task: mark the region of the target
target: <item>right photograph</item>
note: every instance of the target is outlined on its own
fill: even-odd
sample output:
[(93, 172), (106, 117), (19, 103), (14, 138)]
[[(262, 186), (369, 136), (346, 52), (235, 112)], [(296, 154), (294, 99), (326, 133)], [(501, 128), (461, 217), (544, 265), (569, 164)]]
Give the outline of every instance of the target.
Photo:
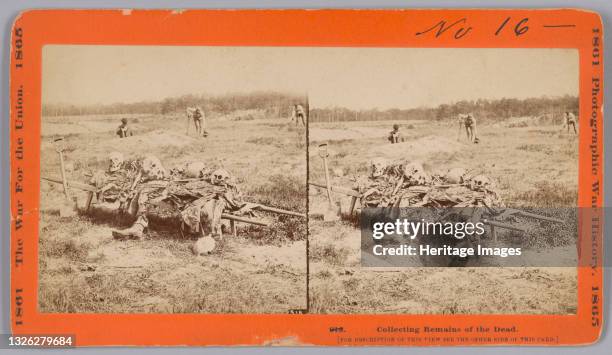
[[(579, 56), (575, 49), (381, 48), (317, 48), (315, 75), (309, 77), (308, 168), (308, 213), (309, 313), (336, 314), (575, 314), (577, 307), (577, 242), (578, 150), (579, 118)], [(403, 259), (401, 266), (386, 254), (370, 253), (394, 244), (387, 239), (364, 239), (364, 216), (368, 210), (399, 209), (402, 213), (412, 208), (434, 214), (449, 208), (477, 208), (484, 217), (484, 232), (476, 242), (466, 238), (450, 246), (478, 245), (478, 250), (520, 250), (513, 264), (503, 255), (481, 255), (432, 260), (423, 255)]]

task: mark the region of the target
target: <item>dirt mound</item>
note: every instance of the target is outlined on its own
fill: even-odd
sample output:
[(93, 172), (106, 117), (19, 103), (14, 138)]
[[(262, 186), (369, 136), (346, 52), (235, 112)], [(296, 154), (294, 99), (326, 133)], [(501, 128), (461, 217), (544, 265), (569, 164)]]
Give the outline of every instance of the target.
[(396, 144), (388, 144), (380, 145), (371, 150), (374, 155), (384, 157), (390, 159), (421, 159), (435, 153), (452, 153), (461, 150), (465, 145), (455, 139), (445, 137), (435, 136), (433, 135)]
[(230, 113), (223, 116), (223, 118), (232, 121), (239, 121), (261, 119), (265, 118), (266, 114), (265, 110), (257, 109), (246, 109), (242, 110), (236, 110)]
[(314, 128), (309, 128), (309, 136), (311, 141), (333, 141), (359, 139), (367, 139), (375, 137), (385, 137), (388, 133), (390, 129), (370, 127), (352, 127), (348, 128), (336, 129)]
[(187, 136), (181, 133), (161, 130), (156, 130), (144, 134), (131, 136), (126, 138), (114, 138), (105, 142), (111, 146), (122, 146), (129, 150), (140, 151), (150, 151), (164, 147), (172, 146), (177, 147), (182, 147), (194, 144), (201, 141), (194, 137)]

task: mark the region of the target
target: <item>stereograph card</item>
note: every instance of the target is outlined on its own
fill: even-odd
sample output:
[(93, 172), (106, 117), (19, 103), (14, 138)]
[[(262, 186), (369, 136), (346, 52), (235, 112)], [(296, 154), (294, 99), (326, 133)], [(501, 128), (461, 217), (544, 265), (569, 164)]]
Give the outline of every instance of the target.
[(12, 27), (10, 81), (11, 173), (11, 287), (12, 345), (54, 347), (126, 345), (195, 346), (341, 346), (576, 345), (597, 342), (603, 322), (603, 179), (602, 162), (603, 30), (599, 14), (580, 10), (32, 10), (20, 14)]

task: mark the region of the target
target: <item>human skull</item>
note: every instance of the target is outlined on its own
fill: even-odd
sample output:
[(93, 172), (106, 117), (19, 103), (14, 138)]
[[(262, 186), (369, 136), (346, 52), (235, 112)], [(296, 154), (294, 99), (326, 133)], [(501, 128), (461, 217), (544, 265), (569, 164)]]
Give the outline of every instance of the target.
[(204, 171), (206, 167), (204, 163), (202, 162), (190, 162), (185, 165), (185, 167), (183, 171), (184, 176), (190, 178), (199, 178), (203, 176), (203, 171)]
[(417, 171), (409, 178), (409, 182), (413, 185), (426, 185), (431, 182), (431, 177), (424, 171)]
[(468, 173), (466, 169), (462, 168), (452, 168), (448, 170), (448, 171), (444, 176), (443, 178), (447, 183), (452, 184), (461, 184), (465, 182), (465, 179)]
[(492, 182), (491, 181), (487, 176), (483, 175), (477, 175), (470, 180), (470, 188), (473, 190), (481, 191), (487, 189), (488, 189), (492, 186)]
[(108, 167), (109, 172), (114, 172), (118, 171), (121, 167), (124, 161), (124, 158), (122, 153), (118, 152), (111, 152), (109, 156), (109, 169)]
[(421, 163), (412, 162), (414, 163), (408, 163), (404, 165), (402, 169), (404, 177), (413, 185), (423, 185), (427, 184), (430, 180), (429, 174), (427, 174)]
[(383, 158), (374, 158), (370, 163), (370, 170), (371, 170), (370, 174), (372, 178), (376, 178), (382, 176), (384, 173), (389, 164), (387, 160)]
[(211, 183), (215, 185), (224, 185), (229, 184), (231, 177), (229, 173), (224, 169), (218, 169), (214, 171), (213, 171), (211, 175)]
[(165, 178), (167, 174), (160, 160), (156, 156), (150, 155), (143, 159), (142, 164), (142, 171), (144, 179), (153, 180), (161, 180)]
[(185, 167), (186, 166), (176, 166), (172, 168), (171, 168), (169, 173), (171, 177), (176, 178), (182, 178)]
[(414, 162), (412, 163), (406, 163), (401, 166), (401, 169), (403, 174), (405, 178), (409, 179), (415, 174), (424, 172), (424, 170), (423, 166), (419, 163)]

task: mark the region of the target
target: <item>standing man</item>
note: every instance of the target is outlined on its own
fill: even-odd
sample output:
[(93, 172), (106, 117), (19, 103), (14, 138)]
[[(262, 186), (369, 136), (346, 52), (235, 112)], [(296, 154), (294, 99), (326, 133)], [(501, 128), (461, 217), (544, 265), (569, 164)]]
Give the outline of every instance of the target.
[(132, 136), (133, 134), (131, 130), (128, 126), (128, 122), (127, 118), (121, 118), (121, 123), (116, 132), (117, 135), (121, 138), (125, 138), (129, 136)]
[(575, 134), (577, 134), (577, 130), (576, 125), (577, 125), (577, 121), (576, 117), (572, 112), (566, 111), (564, 115), (565, 123), (567, 127), (567, 132), (569, 135), (570, 131), (570, 125), (571, 125)]

